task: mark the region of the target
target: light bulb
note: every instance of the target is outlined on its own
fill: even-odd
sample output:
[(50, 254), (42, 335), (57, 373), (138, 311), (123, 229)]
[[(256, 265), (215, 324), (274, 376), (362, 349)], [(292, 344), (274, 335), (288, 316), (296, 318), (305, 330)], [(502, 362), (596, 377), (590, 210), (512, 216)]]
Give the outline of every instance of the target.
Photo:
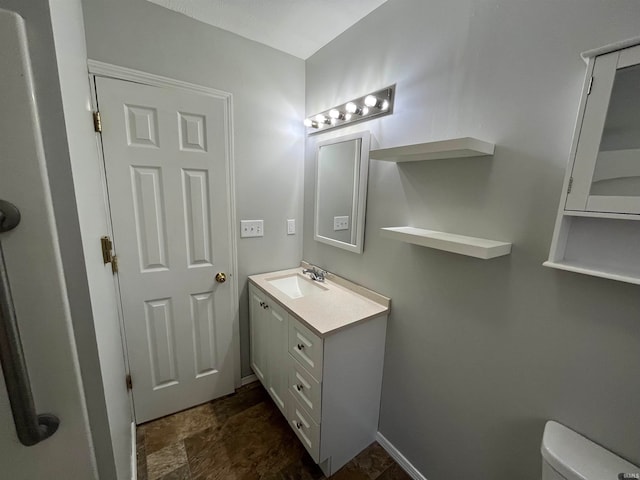
[(340, 118), (340, 112), (336, 109), (332, 109), (331, 111), (330, 109), (329, 115), (332, 119), (336, 119)]
[(320, 124), (325, 123), (326, 119), (324, 115), (320, 114), (319, 114), (315, 116), (315, 120)]
[(388, 100), (384, 100), (382, 103), (381, 109), (383, 110), (387, 110), (389, 108), (389, 104)]
[(357, 105), (355, 103), (351, 102), (350, 102), (346, 104), (345, 109), (348, 113), (356, 113), (356, 112), (358, 109)]
[(365, 106), (366, 107), (363, 107), (361, 111), (361, 115), (367, 115), (369, 112), (369, 107)]
[(332, 124), (330, 125), (335, 125), (337, 121), (336, 118), (331, 118), (330, 123)]
[(369, 96), (366, 96), (364, 102), (366, 106), (370, 107), (374, 107), (378, 104), (378, 100), (375, 96), (371, 95), (367, 95)]
[(311, 127), (313, 123), (311, 119), (308, 118), (303, 121), (305, 127)]
[(347, 121), (351, 120), (352, 116), (352, 113), (347, 113), (345, 116), (345, 120)]

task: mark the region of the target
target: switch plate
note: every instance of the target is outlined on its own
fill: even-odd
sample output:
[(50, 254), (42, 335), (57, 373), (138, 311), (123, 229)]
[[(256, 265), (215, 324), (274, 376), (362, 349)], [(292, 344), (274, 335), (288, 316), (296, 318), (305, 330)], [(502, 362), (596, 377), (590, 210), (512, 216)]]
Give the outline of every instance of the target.
[(289, 235), (293, 235), (296, 233), (295, 220), (296, 219), (287, 219), (287, 234)]
[(254, 237), (264, 237), (264, 220), (241, 220), (241, 238)]
[(334, 219), (334, 231), (347, 230), (349, 229), (349, 216), (335, 216)]

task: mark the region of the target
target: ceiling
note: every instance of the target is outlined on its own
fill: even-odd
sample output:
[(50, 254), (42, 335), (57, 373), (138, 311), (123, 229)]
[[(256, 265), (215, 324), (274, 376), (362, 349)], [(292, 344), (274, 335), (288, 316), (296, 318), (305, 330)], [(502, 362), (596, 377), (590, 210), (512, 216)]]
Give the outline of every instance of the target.
[(154, 3), (193, 18), (293, 55), (305, 60), (321, 48), (386, 1), (387, 0), (147, 0)]

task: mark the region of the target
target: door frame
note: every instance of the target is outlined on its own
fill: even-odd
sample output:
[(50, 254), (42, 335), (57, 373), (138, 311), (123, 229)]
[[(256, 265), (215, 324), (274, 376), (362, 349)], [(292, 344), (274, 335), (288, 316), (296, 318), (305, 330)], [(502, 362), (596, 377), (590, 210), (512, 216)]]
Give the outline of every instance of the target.
[[(229, 279), (231, 290), (232, 311), (233, 315), (232, 323), (232, 349), (234, 361), (234, 385), (236, 389), (242, 385), (240, 360), (241, 362), (239, 320), (239, 300), (237, 251), (236, 212), (234, 136), (233, 109), (233, 95), (228, 92), (142, 71), (89, 59), (88, 64), (89, 80), (91, 85), (92, 107), (96, 111), (97, 102), (95, 77), (103, 77), (132, 82), (145, 85), (178, 90), (182, 90), (223, 100), (225, 107), (224, 115), (227, 128), (225, 135), (227, 151), (226, 160), (226, 177), (228, 201), (230, 211), (228, 229), (229, 240), (231, 247), (231, 253)], [(101, 171), (105, 194), (104, 200), (109, 219), (109, 234), (113, 239), (113, 231), (106, 179), (106, 168), (101, 136), (96, 134), (101, 165)], [(122, 306), (121, 293), (118, 275), (113, 275), (118, 295), (118, 310), (128, 373), (130, 372)]]

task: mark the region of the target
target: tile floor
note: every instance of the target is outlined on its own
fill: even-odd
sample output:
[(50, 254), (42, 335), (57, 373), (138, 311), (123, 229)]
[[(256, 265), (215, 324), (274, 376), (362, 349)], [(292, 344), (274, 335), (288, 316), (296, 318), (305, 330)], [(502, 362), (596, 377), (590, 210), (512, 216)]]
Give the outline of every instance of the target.
[[(236, 393), (190, 409), (138, 426), (137, 433), (138, 480), (318, 480), (326, 478), (306, 452), (266, 392), (259, 383), (255, 382), (239, 389)], [(377, 443), (373, 443), (333, 476), (331, 480), (409, 480), (410, 478)]]

